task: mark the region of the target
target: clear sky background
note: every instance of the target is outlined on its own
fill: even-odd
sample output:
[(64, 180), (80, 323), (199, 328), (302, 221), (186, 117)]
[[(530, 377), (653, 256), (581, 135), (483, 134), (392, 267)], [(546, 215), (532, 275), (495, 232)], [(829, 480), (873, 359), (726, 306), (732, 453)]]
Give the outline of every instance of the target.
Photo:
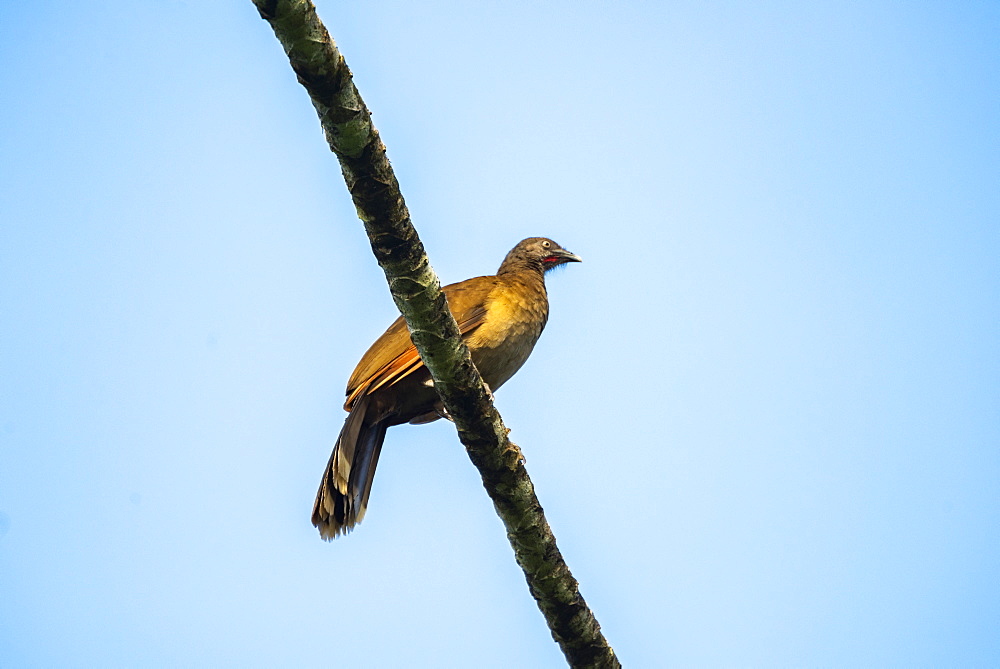
[[(548, 235), (585, 259), (548, 278), (552, 317), (532, 359), (496, 396), (566, 557), (613, 646), (627, 666), (998, 666), (1000, 653), (1000, 4), (995, 2), (323, 3), (319, 13), (342, 49), (386, 143), (415, 224), (444, 283), (490, 273), (521, 237)], [(3, 3), (0, 7), (0, 656), (2, 667), (128, 666), (560, 667), (563, 661), (516, 567), (503, 530), (450, 424), (393, 428), (387, 436), (367, 518), (354, 534), (325, 544), (308, 521), (313, 495), (342, 421), (345, 380), (366, 348), (396, 314), (313, 110), (271, 31), (249, 2)]]

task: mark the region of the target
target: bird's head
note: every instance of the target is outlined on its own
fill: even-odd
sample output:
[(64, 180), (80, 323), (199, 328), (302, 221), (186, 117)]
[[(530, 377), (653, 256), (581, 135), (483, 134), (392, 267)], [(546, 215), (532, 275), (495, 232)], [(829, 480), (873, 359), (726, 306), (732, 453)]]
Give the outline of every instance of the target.
[(571, 262), (582, 262), (581, 258), (565, 249), (551, 239), (540, 237), (524, 239), (514, 247), (507, 255), (498, 273), (515, 270), (527, 266), (547, 271), (564, 264)]

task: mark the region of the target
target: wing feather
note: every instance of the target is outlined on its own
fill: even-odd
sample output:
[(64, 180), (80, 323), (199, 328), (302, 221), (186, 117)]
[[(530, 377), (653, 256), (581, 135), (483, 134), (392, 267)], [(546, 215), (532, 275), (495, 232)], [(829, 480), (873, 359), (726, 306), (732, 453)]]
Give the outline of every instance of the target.
[[(372, 393), (380, 388), (392, 386), (422, 368), (423, 364), (411, 340), (404, 320), (400, 316), (369, 349), (358, 364), (348, 383), (345, 409), (349, 410), (360, 395)], [(487, 299), (495, 284), (494, 277), (479, 277), (443, 288), (450, 308), (458, 323), (460, 333), (464, 340), (484, 322), (487, 309)]]

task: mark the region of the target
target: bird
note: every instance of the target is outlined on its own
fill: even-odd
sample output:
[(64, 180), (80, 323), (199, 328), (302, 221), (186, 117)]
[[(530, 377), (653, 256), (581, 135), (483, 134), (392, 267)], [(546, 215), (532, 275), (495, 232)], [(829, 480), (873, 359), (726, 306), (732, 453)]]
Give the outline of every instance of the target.
[[(348, 413), (322, 478), (312, 511), (312, 521), (323, 539), (331, 540), (352, 530), (365, 516), (375, 471), (387, 428), (405, 423), (422, 424), (448, 417), (430, 376), (410, 338), (405, 321), (400, 317), (375, 341), (359, 361), (347, 384), (345, 409)], [(490, 392), (498, 390), (525, 363), (547, 322), (549, 309), (544, 277), (552, 268), (583, 260), (547, 237), (535, 237), (522, 240), (507, 254), (495, 275), (477, 277), (443, 287), (447, 302), (475, 364)]]

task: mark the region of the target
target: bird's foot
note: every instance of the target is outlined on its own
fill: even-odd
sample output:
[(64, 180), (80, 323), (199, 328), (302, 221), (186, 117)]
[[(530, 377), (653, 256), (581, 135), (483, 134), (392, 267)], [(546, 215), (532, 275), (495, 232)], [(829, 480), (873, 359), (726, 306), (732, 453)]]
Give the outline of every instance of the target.
[[(510, 468), (513, 470), (519, 465), (523, 465), (526, 463), (526, 459), (521, 450), (514, 442), (508, 440), (508, 443), (504, 450), (504, 453), (512, 453), (516, 455), (515, 464)], [(508, 428), (507, 430), (508, 434), (510, 431)]]
[(438, 416), (447, 420), (454, 423), (454, 418), (450, 414), (445, 407), (441, 406), (436, 408), (436, 412)]

